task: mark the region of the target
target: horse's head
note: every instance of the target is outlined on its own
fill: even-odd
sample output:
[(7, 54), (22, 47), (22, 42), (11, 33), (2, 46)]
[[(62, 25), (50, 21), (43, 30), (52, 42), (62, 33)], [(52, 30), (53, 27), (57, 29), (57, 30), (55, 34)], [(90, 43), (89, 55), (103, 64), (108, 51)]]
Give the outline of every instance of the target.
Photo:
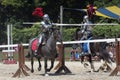
[(62, 42), (62, 37), (59, 29), (53, 28), (52, 30), (52, 34), (55, 40), (59, 41), (57, 42)]
[(81, 31), (78, 27), (78, 29), (76, 29), (75, 34), (73, 37), (74, 37), (74, 40), (80, 40), (81, 39), (83, 35), (82, 30)]

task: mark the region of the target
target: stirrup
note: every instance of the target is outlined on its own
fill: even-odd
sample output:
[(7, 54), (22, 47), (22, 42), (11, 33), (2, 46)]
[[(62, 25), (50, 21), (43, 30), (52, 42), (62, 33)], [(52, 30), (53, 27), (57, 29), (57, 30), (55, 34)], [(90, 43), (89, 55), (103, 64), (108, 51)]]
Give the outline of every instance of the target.
[(35, 50), (35, 53), (37, 53), (37, 50)]

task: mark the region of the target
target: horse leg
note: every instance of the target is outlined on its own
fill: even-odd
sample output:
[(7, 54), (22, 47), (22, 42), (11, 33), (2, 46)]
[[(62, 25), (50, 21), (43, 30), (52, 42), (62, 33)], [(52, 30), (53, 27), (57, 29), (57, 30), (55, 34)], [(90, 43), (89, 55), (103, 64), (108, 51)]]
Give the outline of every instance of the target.
[(104, 69), (104, 73), (105, 72), (109, 71), (107, 69), (108, 65), (106, 61), (104, 61), (103, 65)]
[(31, 58), (31, 70), (32, 74), (34, 71), (33, 66), (34, 62), (33, 57), (34, 55), (32, 53)]
[(98, 70), (98, 71), (101, 70), (105, 72), (110, 71), (111, 71), (111, 69), (109, 65), (108, 66), (107, 62), (102, 59), (101, 60), (101, 64)]
[(41, 66), (40, 57), (36, 58), (38, 59), (39, 67), (38, 66), (38, 71), (42, 70), (41, 69)]
[(49, 69), (46, 70), (48, 71), (49, 73), (52, 68), (53, 68), (55, 59), (51, 59), (51, 65)]
[(102, 58), (100, 61), (101, 63), (97, 71), (101, 71), (102, 70), (103, 72), (104, 68), (104, 62)]
[(106, 67), (107, 65), (106, 70), (110, 72), (112, 69), (109, 64), (108, 65), (106, 61)]
[(92, 59), (92, 55), (90, 54), (87, 56), (89, 57), (88, 60), (90, 64), (91, 68), (91, 72), (95, 71), (95, 70)]
[(44, 66), (45, 72), (45, 76), (49, 76), (47, 73), (47, 58), (44, 58)]
[(84, 60), (84, 56), (81, 56), (81, 62), (82, 64)]
[(84, 66), (85, 68), (89, 65), (84, 61), (86, 61), (85, 58), (87, 56), (82, 55), (81, 58), (81, 62)]

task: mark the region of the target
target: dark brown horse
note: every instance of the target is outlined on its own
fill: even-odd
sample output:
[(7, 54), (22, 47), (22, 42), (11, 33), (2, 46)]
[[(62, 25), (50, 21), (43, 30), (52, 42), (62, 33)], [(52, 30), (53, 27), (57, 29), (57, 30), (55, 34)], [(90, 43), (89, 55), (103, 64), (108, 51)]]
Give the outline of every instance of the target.
[[(103, 60), (104, 61), (106, 62), (104, 63), (111, 63), (111, 58), (106, 49), (107, 45), (107, 43), (105, 42), (95, 42), (93, 43), (83, 43), (79, 44), (80, 47), (83, 54), (81, 54), (81, 62), (85, 61), (84, 60), (84, 57), (87, 56), (88, 58), (89, 63), (90, 61), (91, 69), (95, 70), (94, 69), (92, 58), (92, 57), (97, 56), (98, 56), (98, 58)], [(84, 35), (80, 29), (77, 29), (75, 33), (76, 33), (75, 36), (75, 40), (81, 40), (82, 36)], [(97, 39), (103, 39), (101, 38), (97, 38), (89, 37), (90, 40)], [(87, 47), (87, 52), (86, 50)], [(85, 48), (84, 46), (85, 44)]]

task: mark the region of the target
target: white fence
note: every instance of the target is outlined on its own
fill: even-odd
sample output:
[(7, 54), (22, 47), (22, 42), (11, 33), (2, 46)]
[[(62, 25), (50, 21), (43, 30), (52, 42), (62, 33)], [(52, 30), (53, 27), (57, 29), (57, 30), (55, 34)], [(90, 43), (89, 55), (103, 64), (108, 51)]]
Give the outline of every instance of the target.
[[(86, 25), (97, 26), (95, 25), (100, 26), (116, 26), (120, 24), (115, 23), (102, 23), (90, 24), (64, 24), (56, 23), (52, 23), (52, 25), (59, 26), (81, 26)], [(36, 22), (23, 22), (23, 24), (40, 24), (42, 23)]]
[[(107, 42), (107, 43), (111, 42), (115, 42), (115, 38), (110, 38), (112, 39), (101, 39), (89, 40), (76, 41), (63, 41), (63, 44), (70, 44), (83, 43), (87, 43), (88, 41), (88, 43), (101, 42)], [(9, 47), (17, 47), (18, 45), (19, 44), (14, 44), (12, 45), (0, 45), (0, 48)], [(22, 43), (24, 44), (21, 45), (26, 46), (30, 45), (28, 44)], [(119, 42), (120, 40), (120, 38), (116, 38), (118, 39)], [(56, 44), (61, 44), (59, 42)]]

